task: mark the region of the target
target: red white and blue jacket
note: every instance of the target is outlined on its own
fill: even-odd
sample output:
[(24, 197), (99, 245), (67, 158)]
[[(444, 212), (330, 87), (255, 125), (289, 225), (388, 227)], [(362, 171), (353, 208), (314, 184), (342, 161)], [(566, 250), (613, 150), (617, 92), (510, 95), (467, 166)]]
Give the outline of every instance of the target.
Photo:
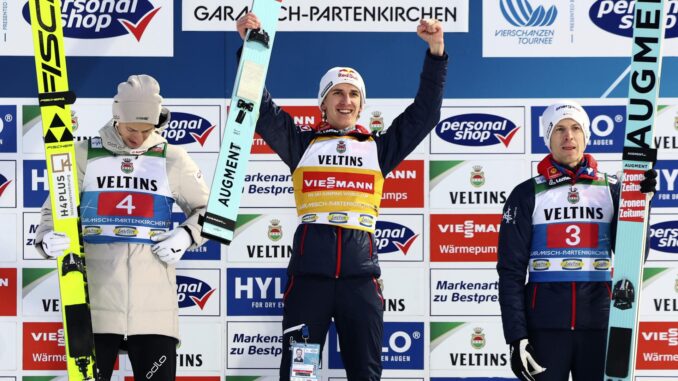
[[(344, 228), (330, 224), (306, 223), (301, 222), (295, 233), (292, 256), (288, 268), (288, 275), (312, 275), (336, 278), (343, 277), (368, 276), (380, 277), (380, 273), (374, 237), (369, 231), (352, 228)], [(359, 126), (347, 134), (356, 140), (372, 141), (375, 152), (368, 154), (375, 157), (383, 178), (409, 155), (439, 122), (448, 62), (447, 54), (441, 57), (433, 56), (427, 50), (418, 90), (413, 103), (407, 107), (405, 111), (397, 117), (385, 132), (373, 134)], [(292, 117), (273, 102), (269, 92), (264, 90), (256, 130), (294, 174), (308, 148), (318, 139), (336, 139), (338, 143), (348, 135), (327, 125), (317, 129), (296, 126)]]
[[(550, 154), (538, 164), (539, 175), (520, 184), (514, 189), (505, 203), (500, 231), (498, 252), (499, 294), (504, 334), (507, 343), (527, 337), (530, 330), (551, 329), (607, 329), (609, 315), (611, 254), (615, 240), (620, 185), (616, 177), (598, 172), (595, 158), (586, 154), (581, 165), (574, 171), (557, 164)], [(524, 283), (529, 272), (529, 281)]]

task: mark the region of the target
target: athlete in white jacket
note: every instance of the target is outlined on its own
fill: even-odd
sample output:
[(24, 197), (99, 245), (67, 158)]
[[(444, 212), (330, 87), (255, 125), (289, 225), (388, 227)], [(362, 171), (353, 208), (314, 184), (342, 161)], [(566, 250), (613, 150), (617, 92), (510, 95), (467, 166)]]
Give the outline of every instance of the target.
[[(113, 120), (99, 131), (100, 137), (76, 144), (76, 157), (81, 204), (80, 208), (97, 364), (102, 379), (110, 379), (118, 350), (127, 349), (136, 379), (174, 380), (176, 369), (176, 348), (179, 338), (175, 264), (187, 249), (202, 245), (205, 241), (200, 235), (199, 216), (206, 208), (209, 190), (197, 165), (182, 148), (170, 145), (159, 133), (169, 118), (169, 112), (161, 106), (158, 81), (147, 75), (134, 75), (119, 85), (113, 106)], [(68, 236), (53, 230), (51, 205), (49, 199), (43, 205), (40, 225), (36, 234), (36, 248), (46, 257), (57, 257), (69, 245)], [(171, 212), (175, 201), (188, 217), (176, 229), (172, 229)]]

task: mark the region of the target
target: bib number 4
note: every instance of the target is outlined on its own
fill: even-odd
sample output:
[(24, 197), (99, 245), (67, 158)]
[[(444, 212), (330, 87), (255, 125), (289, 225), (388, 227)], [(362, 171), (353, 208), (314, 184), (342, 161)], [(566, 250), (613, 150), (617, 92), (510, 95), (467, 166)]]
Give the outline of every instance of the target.
[(145, 217), (150, 218), (154, 216), (153, 200), (153, 196), (148, 194), (124, 192), (104, 192), (99, 195), (98, 206), (98, 214), (105, 216)]

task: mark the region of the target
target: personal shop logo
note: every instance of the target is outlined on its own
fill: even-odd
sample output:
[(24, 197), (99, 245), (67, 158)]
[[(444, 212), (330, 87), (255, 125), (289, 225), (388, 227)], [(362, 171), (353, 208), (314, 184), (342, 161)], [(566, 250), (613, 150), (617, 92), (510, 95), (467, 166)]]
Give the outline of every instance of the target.
[[(632, 38), (633, 34), (633, 25), (636, 1), (620, 0), (611, 1), (609, 0), (598, 0), (593, 4), (589, 10), (589, 16), (592, 22), (598, 27), (608, 32), (619, 36)], [(674, 1), (666, 2), (666, 15), (665, 38), (673, 38), (678, 36), (678, 29), (677, 25), (678, 11)]]
[(216, 128), (215, 124), (200, 116), (188, 113), (180, 112), (172, 112), (171, 118), (166, 127), (160, 134), (167, 139), (170, 144), (182, 145), (183, 144), (198, 143), (202, 146), (204, 146), (208, 138)]
[[(130, 34), (138, 41), (140, 41), (147, 27), (162, 7), (155, 7), (149, 0), (121, 1), (98, 1), (64, 0), (61, 5), (61, 9), (64, 37), (83, 39), (96, 39), (116, 37)], [(24, 20), (30, 24), (30, 18), (28, 2), (25, 3), (22, 12)]]
[(435, 131), (440, 138), (450, 143), (459, 145), (472, 147), (487, 146), (502, 144), (507, 148), (511, 141), (520, 128), (510, 120), (501, 116), (489, 114), (477, 113), (470, 113), (453, 116), (442, 121), (436, 126)]

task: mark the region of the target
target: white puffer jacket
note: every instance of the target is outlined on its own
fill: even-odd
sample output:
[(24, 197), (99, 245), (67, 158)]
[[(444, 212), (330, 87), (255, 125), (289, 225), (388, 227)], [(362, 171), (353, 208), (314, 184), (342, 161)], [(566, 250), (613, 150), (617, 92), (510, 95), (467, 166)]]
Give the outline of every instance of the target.
[[(150, 245), (122, 243), (104, 244), (85, 244), (85, 251), (90, 301), (94, 332), (126, 335), (155, 334), (179, 338), (178, 323), (178, 304), (176, 288), (176, 271), (174, 265), (167, 265), (152, 254)], [(206, 240), (200, 236), (199, 215), (204, 214), (208, 199), (209, 190), (197, 165), (182, 148), (168, 145), (166, 153), (166, 168), (172, 195), (178, 205), (188, 217), (180, 226), (186, 226), (190, 231), (194, 244), (191, 248), (202, 245)], [(113, 124), (109, 123), (99, 131), (104, 148), (119, 155), (130, 155), (130, 148), (125, 145)], [(49, 198), (43, 206), (40, 225), (36, 233), (36, 248), (44, 255), (41, 243), (44, 235), (54, 228)], [(81, 190), (87, 164), (87, 142), (79, 142), (76, 146), (76, 156), (79, 186)], [(152, 133), (140, 148), (134, 149), (136, 155), (140, 149), (145, 150), (166, 141), (159, 133)]]

